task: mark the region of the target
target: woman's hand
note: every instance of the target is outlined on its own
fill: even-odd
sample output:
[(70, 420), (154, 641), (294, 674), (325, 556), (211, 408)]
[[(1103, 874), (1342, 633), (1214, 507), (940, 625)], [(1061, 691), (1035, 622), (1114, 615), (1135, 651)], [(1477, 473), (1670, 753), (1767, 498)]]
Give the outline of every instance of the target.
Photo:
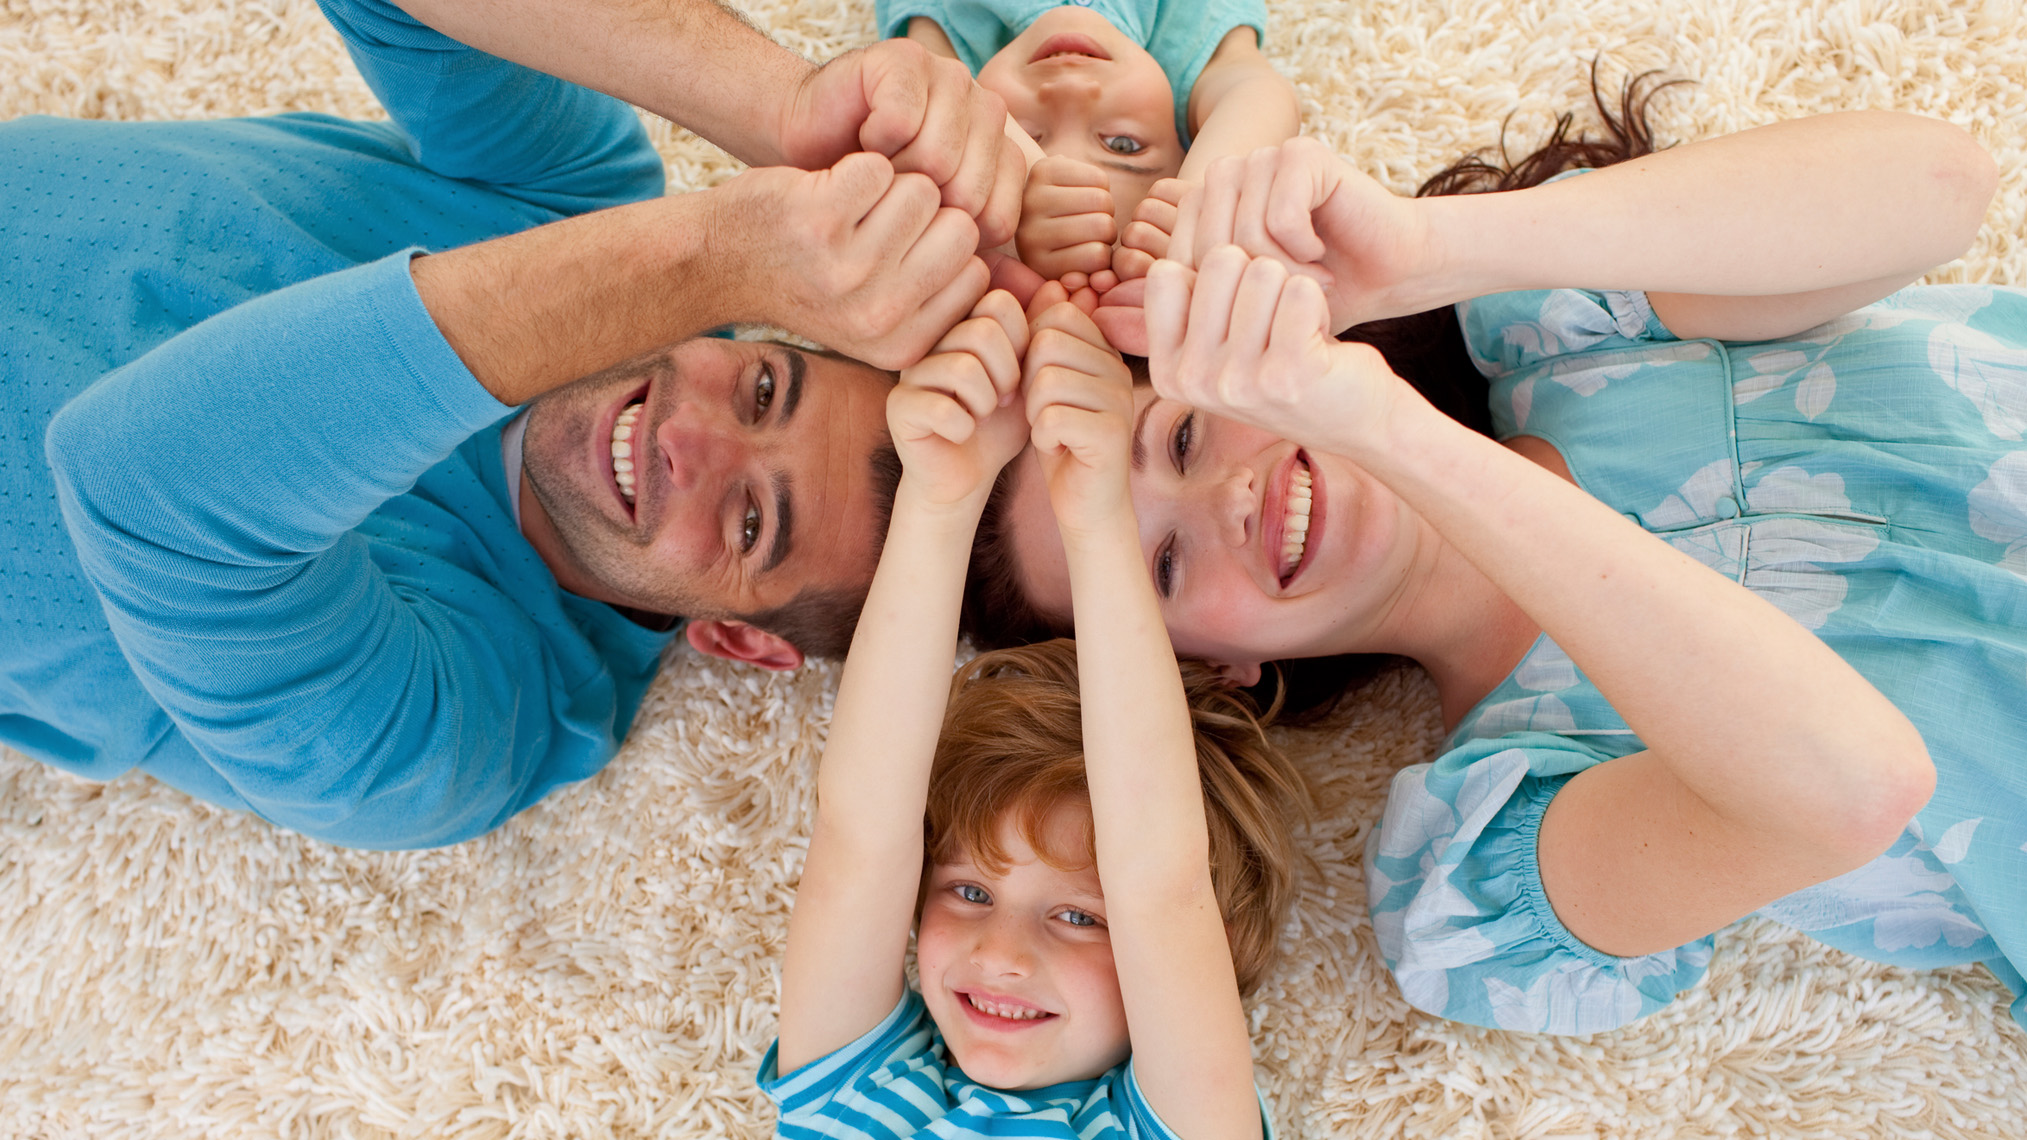
[(1412, 199), (1401, 199), (1343, 161), (1317, 140), (1298, 136), (1279, 147), (1258, 149), (1244, 158), (1221, 158), (1206, 170), (1202, 188), (1181, 200), (1166, 257), (1193, 267), (1220, 245), (1234, 244), (1256, 257), (1268, 257), (1321, 285), (1328, 304), (1328, 330), (1333, 333), (1365, 321), (1415, 312), (1427, 307), (1419, 298), (1441, 259), (1429, 224)]
[(1010, 293), (997, 289), (987, 293), (972, 310), (970, 317), (951, 328), (924, 359), (903, 371), (887, 402), (888, 427), (908, 480), (919, 488), (926, 502), (949, 506), (984, 499), (1002, 467), (1027, 443), (1027, 425), (1015, 398), (1022, 380), (1022, 359), (1029, 346), (1029, 326), (1022, 308)]
[(1066, 545), (1124, 523), (1129, 536), (1134, 528), (1128, 480), (1133, 403), (1131, 375), (1088, 314), (1067, 299), (1060, 284), (1051, 284), (1036, 296), (1022, 383), (1031, 442), (1037, 452)]
[(1049, 280), (1061, 280), (1071, 273), (1084, 275), (1078, 282), (1112, 266), (1112, 245), (1117, 235), (1108, 175), (1101, 167), (1059, 155), (1041, 158), (1030, 168), (1014, 242), (1023, 262)]
[(1405, 387), (1371, 346), (1336, 341), (1329, 333), (1330, 314), (1324, 290), (1313, 277), (1295, 274), (1271, 256), (1251, 257), (1234, 245), (1223, 245), (1208, 252), (1195, 272), (1172, 260), (1157, 262), (1145, 282), (1149, 369), (1158, 394), (1326, 451), (1355, 456), (1376, 439)]

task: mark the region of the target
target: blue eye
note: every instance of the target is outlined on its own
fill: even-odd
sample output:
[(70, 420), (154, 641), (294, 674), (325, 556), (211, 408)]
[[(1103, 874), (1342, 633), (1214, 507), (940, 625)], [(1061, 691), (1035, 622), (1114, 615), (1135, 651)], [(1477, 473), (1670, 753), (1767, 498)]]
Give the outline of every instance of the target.
[(1081, 928), (1090, 928), (1099, 925), (1098, 919), (1089, 913), (1074, 909), (1066, 909), (1057, 916), (1070, 925)]
[(972, 884), (958, 884), (951, 889), (964, 902), (982, 905), (989, 904), (991, 900), (990, 896), (984, 889)]
[(1101, 144), (1111, 153), (1126, 156), (1138, 155), (1147, 148), (1141, 142), (1129, 136), (1101, 136)]

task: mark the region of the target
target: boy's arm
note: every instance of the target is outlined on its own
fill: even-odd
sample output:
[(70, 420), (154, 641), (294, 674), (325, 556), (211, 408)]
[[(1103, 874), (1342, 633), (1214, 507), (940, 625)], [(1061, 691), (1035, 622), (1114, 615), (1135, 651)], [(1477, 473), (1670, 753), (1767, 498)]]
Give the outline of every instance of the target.
[(1293, 85), (1270, 65), (1257, 46), (1255, 29), (1243, 26), (1232, 29), (1200, 73), (1189, 95), (1188, 116), (1193, 138), (1178, 175), (1186, 181), (1200, 181), (1206, 166), (1226, 155), (1244, 155), (1259, 147), (1279, 145), (1300, 132), (1300, 108)]
[(1130, 1033), (1137, 1081), (1155, 1112), (1185, 1137), (1258, 1137), (1261, 1118), (1253, 1082), (1249, 1039), (1226, 932), (1210, 879), (1207, 828), (1191, 722), (1177, 666), (1142, 553), (1127, 483), (1132, 397), (1127, 371), (1089, 318), (1072, 304), (1059, 303), (1037, 317), (1025, 368), (1024, 393), (1068, 559), (1077, 637), (1086, 767), (1107, 923)]
[(900, 996), (906, 952), (923, 865), (923, 819), (928, 781), (948, 696), (963, 583), (976, 524), (1000, 467), (1026, 442), (1019, 406), (998, 403), (1017, 386), (1028, 329), (1019, 305), (1006, 292), (994, 291), (938, 344), (936, 353), (904, 372), (888, 404), (889, 427), (904, 466), (886, 542), (844, 669), (818, 778), (818, 811), (790, 925), (782, 978), (779, 1070), (785, 1074), (845, 1046), (879, 1023)]

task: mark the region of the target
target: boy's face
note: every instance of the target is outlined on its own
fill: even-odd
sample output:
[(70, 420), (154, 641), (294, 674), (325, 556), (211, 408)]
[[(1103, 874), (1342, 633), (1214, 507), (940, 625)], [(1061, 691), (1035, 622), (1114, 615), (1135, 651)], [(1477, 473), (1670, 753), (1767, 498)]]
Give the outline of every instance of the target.
[[(955, 1062), (970, 1079), (1001, 1090), (1031, 1089), (1099, 1075), (1128, 1057), (1128, 1033), (1096, 867), (1061, 872), (1041, 860), (1009, 819), (1001, 820), (998, 839), (1012, 862), (1001, 875), (965, 860), (931, 867), (917, 937), (917, 959), (923, 999)], [(1046, 847), (1061, 852), (1087, 850), (1090, 816), (1082, 802), (1072, 802), (1053, 809), (1045, 820)]]
[(978, 83), (1004, 98), (1010, 116), (1050, 155), (1064, 155), (1101, 166), (1109, 175), (1117, 219), (1122, 228), (1155, 181), (1178, 174), (1184, 150), (1176, 129), (1174, 93), (1164, 71), (1151, 55), (1100, 15), (1082, 7), (1064, 6), (1050, 10), (987, 62), (978, 75)]

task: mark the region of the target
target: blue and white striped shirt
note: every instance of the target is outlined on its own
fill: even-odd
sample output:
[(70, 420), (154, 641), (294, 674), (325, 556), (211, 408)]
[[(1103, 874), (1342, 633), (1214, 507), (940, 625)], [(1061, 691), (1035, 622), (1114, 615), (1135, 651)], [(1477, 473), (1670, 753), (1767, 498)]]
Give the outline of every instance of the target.
[(785, 1140), (832, 1138), (839, 1140), (898, 1140), (915, 1137), (1013, 1137), (1058, 1140), (1173, 1140), (1174, 1134), (1149, 1107), (1134, 1077), (1131, 1060), (1096, 1077), (1017, 1092), (989, 1088), (969, 1080), (947, 1057), (944, 1042), (919, 995), (910, 988), (887, 1018), (858, 1040), (785, 1076), (778, 1074), (776, 1047), (771, 1047), (760, 1068), (760, 1087), (779, 1107), (777, 1135)]

